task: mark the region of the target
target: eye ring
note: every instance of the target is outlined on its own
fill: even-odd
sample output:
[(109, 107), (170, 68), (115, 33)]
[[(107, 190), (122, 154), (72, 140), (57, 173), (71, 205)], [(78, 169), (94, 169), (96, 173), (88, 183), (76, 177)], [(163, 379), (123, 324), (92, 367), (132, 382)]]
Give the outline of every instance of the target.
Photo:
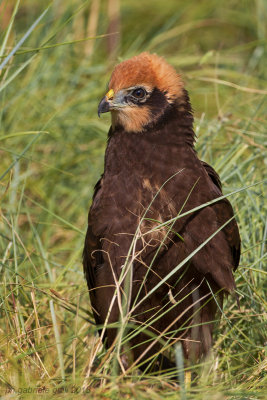
[(142, 100), (140, 99), (144, 99), (147, 93), (145, 90), (146, 89), (144, 89), (140, 87), (141, 88), (137, 88), (133, 90), (132, 95), (134, 97), (137, 99)]

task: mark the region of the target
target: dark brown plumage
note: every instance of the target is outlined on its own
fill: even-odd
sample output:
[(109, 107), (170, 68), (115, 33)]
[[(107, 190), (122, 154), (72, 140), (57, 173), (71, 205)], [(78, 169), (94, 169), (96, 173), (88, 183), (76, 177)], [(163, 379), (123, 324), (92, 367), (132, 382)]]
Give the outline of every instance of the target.
[[(161, 58), (144, 52), (138, 56), (119, 64), (112, 74), (108, 93), (99, 104), (99, 113), (112, 111), (112, 126), (109, 131), (104, 173), (96, 185), (92, 205), (89, 212), (88, 225), (83, 257), (84, 269), (96, 322), (100, 328), (106, 323), (117, 323), (120, 319), (120, 311), (117, 299), (113, 302), (115, 283), (119, 278), (136, 231), (139, 225), (138, 237), (135, 242), (131, 289), (128, 299), (131, 308), (139, 291), (139, 301), (187, 257), (224, 224), (229, 221), (218, 233), (187, 262), (140, 304), (130, 316), (130, 327), (140, 325), (149, 326), (148, 330), (161, 339), (153, 344), (146, 330), (131, 338), (133, 360), (144, 362), (162, 349), (164, 342), (174, 343), (181, 339), (186, 359), (197, 360), (201, 356), (207, 354), (212, 344), (212, 332), (217, 306), (211, 292), (217, 295), (217, 301), (222, 302), (224, 294), (236, 289), (232, 271), (238, 267), (240, 251), (240, 239), (237, 225), (233, 218), (233, 210), (228, 200), (224, 199), (177, 219), (169, 231), (170, 225), (156, 227), (160, 224), (218, 197), (222, 196), (220, 179), (212, 167), (198, 159), (194, 146), (193, 118), (189, 98), (179, 75)], [(112, 345), (116, 337), (117, 328), (106, 328), (105, 335), (108, 347)], [(173, 365), (164, 356), (162, 368)], [(120, 290), (123, 299), (124, 280)], [(154, 369), (160, 368), (154, 363)]]

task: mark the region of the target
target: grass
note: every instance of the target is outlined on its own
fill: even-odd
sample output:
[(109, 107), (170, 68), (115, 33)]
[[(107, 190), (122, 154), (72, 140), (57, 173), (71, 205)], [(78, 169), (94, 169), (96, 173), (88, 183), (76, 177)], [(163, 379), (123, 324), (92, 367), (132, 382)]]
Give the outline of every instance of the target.
[[(266, 26), (267, 6), (263, 0), (218, 2), (214, 0), (153, 2), (120, 1), (120, 25), (113, 24), (113, 31), (109, 27), (112, 17), (105, 2), (72, 1), (52, 2), (26, 0), (22, 2), (2, 0), (0, 7), (1, 24), (0, 63), (20, 44), (15, 54), (11, 54), (0, 74), (0, 133), (1, 175), (0, 266), (1, 279), (0, 338), (0, 385), (2, 398), (36, 398), (38, 389), (44, 398), (83, 398), (85, 392), (90, 394), (90, 398), (187, 399), (261, 399), (266, 395), (266, 253), (265, 246), (267, 230), (263, 180), (265, 176), (264, 158), (266, 131), (266, 62)], [(117, 61), (131, 56), (144, 50), (154, 51), (163, 56), (182, 73), (195, 111), (195, 129), (198, 136), (197, 148), (200, 158), (213, 165), (222, 178), (224, 195), (240, 190), (230, 196), (239, 224), (242, 241), (242, 254), (240, 266), (235, 275), (240, 299), (240, 311), (232, 298), (227, 298), (216, 333), (213, 356), (199, 367), (197, 384), (181, 391), (166, 377), (139, 376), (134, 369), (124, 376), (118, 374), (116, 352), (107, 352), (101, 347), (92, 318), (87, 290), (81, 266), (81, 254), (87, 222), (87, 214), (94, 185), (103, 169), (103, 158), (110, 116), (97, 117), (97, 105), (105, 90), (113, 66)], [(175, 351), (180, 379), (184, 379), (181, 356), (178, 347)], [(117, 2), (113, 0), (109, 3), (115, 10)], [(119, 30), (121, 35), (105, 36)]]

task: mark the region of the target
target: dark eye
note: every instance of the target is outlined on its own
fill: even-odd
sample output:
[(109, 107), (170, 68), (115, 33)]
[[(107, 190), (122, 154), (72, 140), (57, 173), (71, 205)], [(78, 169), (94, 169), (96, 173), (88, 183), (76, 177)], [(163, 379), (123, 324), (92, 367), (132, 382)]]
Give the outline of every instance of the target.
[(145, 97), (146, 93), (146, 91), (142, 88), (139, 88), (135, 89), (132, 93), (133, 96), (138, 99), (143, 99)]

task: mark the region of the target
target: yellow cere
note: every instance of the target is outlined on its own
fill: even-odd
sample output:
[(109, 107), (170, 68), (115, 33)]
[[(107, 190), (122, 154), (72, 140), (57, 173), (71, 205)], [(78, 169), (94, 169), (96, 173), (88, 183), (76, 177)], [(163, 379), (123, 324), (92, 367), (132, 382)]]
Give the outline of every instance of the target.
[(114, 95), (114, 93), (113, 89), (111, 89), (107, 92), (106, 96), (108, 100), (112, 99)]

